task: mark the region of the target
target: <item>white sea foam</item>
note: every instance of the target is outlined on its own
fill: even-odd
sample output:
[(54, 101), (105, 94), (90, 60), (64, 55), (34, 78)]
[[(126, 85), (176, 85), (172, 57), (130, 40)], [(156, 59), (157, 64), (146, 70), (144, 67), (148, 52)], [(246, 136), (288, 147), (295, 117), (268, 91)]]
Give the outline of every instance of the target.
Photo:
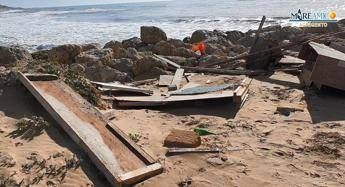
[(121, 40), (136, 36), (139, 36), (139, 30), (141, 25), (151, 25), (161, 27), (168, 35), (168, 37), (182, 39), (187, 36), (190, 36), (193, 31), (200, 29), (212, 30), (217, 29), (226, 31), (231, 30), (237, 30), (244, 31), (257, 28), (262, 15), (267, 15), (265, 26), (277, 24), (284, 25), (292, 25), (288, 20), (291, 12), (298, 10), (298, 8), (304, 9), (310, 8), (314, 10), (336, 10), (338, 17), (344, 17), (345, 10), (345, 6), (342, 0), (334, 0), (333, 3), (307, 3), (311, 1), (297, 1), (281, 2), (277, 0), (253, 1), (223, 0), (208, 0), (200, 1), (196, 0), (184, 1), (178, 0), (169, 2), (142, 3), (113, 5), (104, 5), (80, 7), (51, 8), (8, 11), (0, 13), (0, 45), (18, 44), (27, 46), (29, 48), (33, 49), (41, 45), (56, 45), (68, 43), (78, 43), (97, 42), (103, 44), (110, 40)]

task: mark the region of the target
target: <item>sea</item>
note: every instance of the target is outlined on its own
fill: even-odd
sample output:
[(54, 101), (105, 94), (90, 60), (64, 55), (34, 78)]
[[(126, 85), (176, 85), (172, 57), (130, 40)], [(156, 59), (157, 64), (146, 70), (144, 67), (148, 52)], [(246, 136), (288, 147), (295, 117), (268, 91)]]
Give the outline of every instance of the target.
[(169, 38), (174, 38), (183, 39), (184, 37), (191, 36), (192, 32), (199, 29), (228, 31), (233, 30), (246, 31), (257, 28), (263, 14), (267, 17), (265, 26), (276, 25), (286, 26), (295, 24), (289, 21), (291, 13), (295, 13), (299, 10), (313, 12), (326, 12), (335, 11), (338, 19), (345, 17), (345, 4), (344, 0), (291, 0), (287, 1), (273, 0), (172, 0), (169, 1), (130, 3), (61, 7), (33, 8), (12, 10), (0, 12), (0, 45), (21, 45), (32, 51), (62, 44), (73, 43), (79, 44), (84, 43), (91, 43), (95, 42), (103, 44), (111, 40), (119, 40), (119, 41), (140, 35), (140, 26), (146, 25), (151, 26), (157, 26), (163, 29), (167, 34)]

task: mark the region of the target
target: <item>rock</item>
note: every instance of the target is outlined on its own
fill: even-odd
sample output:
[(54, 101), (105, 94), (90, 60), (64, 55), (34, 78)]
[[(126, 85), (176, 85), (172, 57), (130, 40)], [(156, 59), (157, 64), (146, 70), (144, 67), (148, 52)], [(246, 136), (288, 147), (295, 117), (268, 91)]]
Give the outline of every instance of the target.
[(175, 56), (185, 57), (187, 58), (196, 56), (195, 55), (195, 54), (192, 50), (188, 49), (187, 49), (184, 47), (180, 47), (176, 49), (175, 52)]
[(111, 67), (117, 70), (122, 72), (126, 72), (128, 75), (133, 76), (133, 64), (134, 64), (132, 60), (127, 58), (122, 58), (120, 59), (116, 59), (112, 60), (110, 64), (108, 65)]
[(135, 37), (125, 40), (122, 41), (122, 47), (126, 49), (130, 47), (133, 48), (137, 48), (141, 46), (142, 45), (142, 41), (141, 39), (137, 37)]
[[(227, 38), (227, 36), (224, 32), (216, 30), (212, 31), (202, 30), (198, 30), (194, 32), (193, 33), (190, 42), (191, 43), (195, 43), (203, 41), (208, 44), (212, 44), (217, 45), (217, 49), (218, 48), (225, 47), (223, 48), (229, 47), (233, 45)], [(206, 49), (207, 51), (207, 48)]]
[(108, 65), (112, 59), (113, 57), (113, 52), (111, 49), (107, 48), (105, 49), (94, 49), (87, 51), (83, 52), (76, 56), (75, 61), (77, 63), (82, 64), (86, 64), (87, 66), (91, 66), (95, 64), (101, 64)]
[(139, 54), (137, 50), (134, 48), (127, 48), (126, 53), (126, 57), (137, 61), (138, 60), (140, 60), (142, 58)]
[(133, 68), (133, 72), (135, 76), (137, 76), (141, 74), (149, 73), (154, 67), (158, 67), (164, 69), (165, 69), (168, 67), (167, 64), (163, 64), (162, 62), (155, 58), (150, 54), (146, 54), (142, 53), (141, 56), (143, 57), (139, 60), (134, 62)]
[(189, 43), (195, 43), (200, 42), (205, 40), (212, 35), (211, 32), (212, 31), (202, 30), (198, 30), (193, 32), (191, 37)]
[(243, 32), (234, 30), (235, 31), (227, 31), (226, 33), (228, 41), (229, 40), (233, 43), (237, 43), (238, 40), (246, 36), (245, 35)]
[(87, 44), (83, 44), (81, 45), (82, 51), (85, 51), (93, 49), (101, 49), (101, 45), (98, 43), (89, 43)]
[(185, 47), (185, 46), (184, 42), (178, 39), (168, 39), (168, 41), (166, 41), (172, 45), (177, 48), (181, 47)]
[(140, 52), (149, 52), (153, 51), (154, 45), (152, 44), (146, 44), (148, 45), (141, 46), (136, 49)]
[(246, 35), (246, 36), (238, 40), (238, 43), (243, 46), (247, 47), (251, 47), (253, 44), (255, 40), (255, 35)]
[(190, 43), (191, 37), (185, 37), (183, 40), (184, 43)]
[(126, 82), (131, 81), (131, 78), (126, 74), (128, 73), (121, 72), (108, 66), (92, 66), (86, 68), (85, 73), (86, 78), (87, 78), (92, 81), (107, 82), (119, 81), (120, 82)]
[(12, 46), (8, 47), (0, 46), (0, 65), (6, 66), (9, 65), (15, 65), (19, 63), (26, 63), (32, 60), (33, 59), (29, 51), (19, 46)]
[(70, 67), (71, 70), (78, 73), (84, 72), (85, 70), (84, 66), (80, 65), (82, 64), (75, 63), (73, 64), (71, 64)]
[(224, 163), (224, 162), (221, 158), (217, 157), (210, 157), (212, 158), (208, 158), (207, 161), (209, 163), (212, 165), (223, 165)]
[(176, 48), (172, 45), (169, 43), (165, 41), (161, 41), (157, 43), (153, 48), (153, 52), (159, 55), (170, 56), (174, 56), (175, 54), (175, 52)]
[(123, 47), (122, 43), (118, 41), (114, 40), (110, 41), (109, 42), (105, 44), (103, 48), (109, 48), (113, 50), (113, 51), (117, 51), (118, 49)]
[(119, 59), (120, 58), (127, 58), (127, 50), (123, 48), (118, 48), (114, 51), (113, 49), (113, 58)]
[(53, 48), (49, 50), (39, 51), (32, 54), (33, 58), (36, 59), (50, 61), (59, 63), (64, 64), (71, 64), (75, 63), (75, 57), (81, 53), (81, 52), (93, 49), (98, 49), (98, 45), (94, 44), (77, 45), (75, 44), (68, 44), (64, 45), (61, 45)]
[(178, 130), (175, 129), (170, 132), (170, 134), (165, 138), (164, 142), (164, 146), (167, 147), (172, 147), (189, 148), (193, 148), (197, 147), (201, 145), (201, 139), (196, 133), (192, 131)]
[(278, 30), (270, 31), (263, 34), (263, 38), (264, 37), (271, 40), (275, 40), (279, 42), (283, 41), (284, 40), (289, 40), (296, 37), (301, 34), (303, 34), (303, 30), (301, 28), (288, 26), (286, 27), (284, 27)]
[(166, 33), (161, 29), (157, 27), (151, 26), (142, 26), (140, 36), (143, 42), (143, 43), (150, 44), (155, 44), (163, 40), (166, 41), (167, 39)]
[(248, 51), (249, 50), (245, 47), (241, 45), (235, 45), (233, 46), (229, 48), (228, 47), (228, 51), (231, 51), (235, 53), (236, 54), (240, 54)]

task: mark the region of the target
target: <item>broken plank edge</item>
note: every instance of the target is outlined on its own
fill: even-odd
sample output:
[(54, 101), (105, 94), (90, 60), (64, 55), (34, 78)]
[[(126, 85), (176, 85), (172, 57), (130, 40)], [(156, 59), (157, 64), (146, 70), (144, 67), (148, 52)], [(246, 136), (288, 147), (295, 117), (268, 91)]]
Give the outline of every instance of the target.
[(151, 165), (129, 172), (126, 173), (119, 176), (121, 183), (125, 185), (129, 185), (134, 184), (151, 177), (152, 176), (157, 175), (163, 172), (163, 168), (160, 163), (156, 163)]
[(147, 164), (153, 164), (157, 161), (154, 159), (146, 152), (141, 148), (134, 142), (120, 129), (114, 124), (110, 122), (108, 122), (106, 127), (116, 136), (121, 139), (122, 142), (128, 147), (139, 157)]
[(169, 148), (166, 154), (168, 156), (170, 156), (180, 154), (197, 153), (218, 153), (222, 151), (221, 149), (217, 148)]

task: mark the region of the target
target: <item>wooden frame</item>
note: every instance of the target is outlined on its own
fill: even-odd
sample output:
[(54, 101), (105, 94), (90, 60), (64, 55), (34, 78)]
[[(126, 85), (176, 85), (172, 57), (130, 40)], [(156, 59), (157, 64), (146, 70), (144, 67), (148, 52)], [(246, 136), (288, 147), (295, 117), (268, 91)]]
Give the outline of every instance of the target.
[(112, 185), (119, 186), (128, 186), (163, 172), (163, 167), (158, 163), (137, 145), (118, 128), (113, 124), (109, 123), (100, 112), (69, 87), (59, 80), (39, 81), (37, 74), (34, 81), (29, 80), (25, 75), (19, 72), (19, 79), (22, 83), (52, 116), (56, 121), (77, 144), (85, 151), (96, 166), (105, 176)]

